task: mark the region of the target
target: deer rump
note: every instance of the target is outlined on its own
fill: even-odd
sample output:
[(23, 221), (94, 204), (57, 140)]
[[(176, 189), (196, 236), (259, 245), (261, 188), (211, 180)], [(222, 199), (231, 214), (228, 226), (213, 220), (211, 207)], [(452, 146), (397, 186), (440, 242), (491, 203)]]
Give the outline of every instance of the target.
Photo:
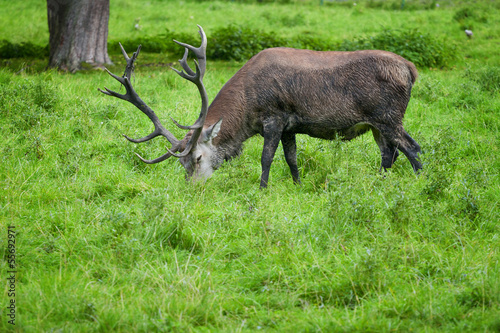
[[(198, 48), (179, 42), (186, 50), (183, 59), (179, 61), (184, 71), (176, 71), (179, 75), (195, 84), (199, 90), (202, 101), (200, 116), (192, 126), (183, 126), (174, 121), (177, 126), (189, 131), (182, 140), (176, 139), (162, 124), (152, 109), (137, 95), (129, 79), (133, 72), (134, 64), (140, 50), (140, 46), (131, 58), (122, 50), (127, 63), (125, 74), (121, 77), (108, 73), (126, 87), (126, 94), (120, 94), (106, 88), (105, 94), (125, 100), (133, 104), (149, 117), (155, 126), (154, 132), (141, 139), (126, 138), (135, 143), (147, 141), (159, 135), (163, 136), (173, 145), (166, 154), (153, 160), (146, 160), (139, 156), (145, 163), (158, 163), (172, 156), (177, 157), (186, 170), (188, 178), (207, 179), (223, 162), (239, 155), (244, 141), (257, 133), (265, 137), (261, 161), (262, 169), (260, 187), (267, 187), (271, 164), (278, 145), (282, 141), (285, 158), (290, 168), (294, 182), (300, 182), (296, 156), (296, 134), (303, 134), (324, 139), (332, 139), (338, 136), (345, 140), (349, 140), (371, 129), (382, 156), (381, 170), (391, 167), (401, 151), (407, 156), (415, 172), (422, 168), (418, 155), (420, 148), (404, 129), (402, 123), (417, 74), (415, 66), (404, 58), (390, 52), (373, 50), (349, 52), (324, 52), (283, 48), (273, 48), (262, 51), (247, 62), (223, 87), (209, 107), (203, 80), (206, 64), (206, 36), (199, 26), (202, 44)], [(187, 56), (190, 50), (198, 59), (195, 72), (187, 65)]]

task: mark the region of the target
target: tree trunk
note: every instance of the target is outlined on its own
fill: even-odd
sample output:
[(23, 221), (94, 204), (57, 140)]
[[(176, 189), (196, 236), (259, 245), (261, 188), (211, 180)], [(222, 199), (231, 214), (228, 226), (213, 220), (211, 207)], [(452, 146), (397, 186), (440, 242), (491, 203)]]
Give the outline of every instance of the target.
[(79, 70), (85, 67), (101, 67), (105, 64), (112, 64), (107, 52), (107, 46), (109, 11), (109, 0), (47, 0), (48, 23), (50, 36), (49, 41), (50, 52), (49, 59), (49, 67), (54, 67), (72, 72)]

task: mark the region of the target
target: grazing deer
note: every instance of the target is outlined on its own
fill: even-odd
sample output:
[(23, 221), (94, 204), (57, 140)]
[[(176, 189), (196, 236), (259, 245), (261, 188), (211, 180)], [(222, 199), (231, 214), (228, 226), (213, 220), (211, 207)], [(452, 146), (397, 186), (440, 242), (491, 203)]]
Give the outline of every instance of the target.
[[(144, 142), (160, 135), (164, 136), (172, 145), (166, 154), (153, 160), (146, 160), (138, 155), (143, 162), (151, 164), (163, 161), (172, 156), (177, 157), (187, 172), (187, 178), (206, 179), (225, 161), (239, 155), (244, 141), (258, 133), (265, 138), (261, 161), (262, 169), (260, 188), (267, 187), (271, 164), (278, 145), (282, 142), (285, 157), (295, 183), (300, 183), (296, 157), (296, 134), (306, 134), (316, 138), (332, 139), (338, 136), (345, 140), (350, 140), (370, 130), (381, 151), (382, 161), (380, 170), (391, 167), (401, 151), (407, 156), (415, 172), (422, 168), (418, 158), (420, 147), (403, 128), (402, 122), (417, 74), (414, 64), (391, 52), (372, 50), (349, 52), (323, 52), (285, 48), (273, 48), (264, 50), (253, 57), (226, 83), (209, 106), (207, 94), (203, 82), (206, 66), (206, 54), (207, 38), (202, 28), (198, 26), (202, 41), (199, 48), (175, 41), (186, 49), (184, 55), (179, 62), (184, 71), (174, 70), (182, 77), (194, 83), (201, 94), (201, 111), (199, 117), (192, 126), (183, 126), (172, 119), (178, 127), (189, 131), (182, 140), (176, 139), (160, 122), (153, 110), (144, 103), (131, 85), (130, 79), (141, 45), (130, 59), (122, 46), (122, 52), (127, 62), (125, 74), (121, 77), (106, 71), (126, 88), (126, 94), (121, 94), (107, 89), (101, 92), (130, 102), (148, 116), (154, 125), (154, 132), (140, 139), (125, 138), (136, 143)], [(190, 68), (186, 60), (190, 50), (197, 58), (195, 72)]]

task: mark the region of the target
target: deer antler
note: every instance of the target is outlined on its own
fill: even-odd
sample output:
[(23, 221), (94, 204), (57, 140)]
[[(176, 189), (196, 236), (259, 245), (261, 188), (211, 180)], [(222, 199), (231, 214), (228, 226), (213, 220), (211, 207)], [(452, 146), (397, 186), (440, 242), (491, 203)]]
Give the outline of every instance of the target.
[[(185, 47), (185, 52), (183, 58), (179, 62), (184, 71), (179, 71), (175, 68), (171, 68), (175, 71), (182, 77), (194, 83), (197, 87), (200, 93), (202, 103), (199, 117), (193, 125), (189, 126), (180, 125), (176, 120), (172, 119), (177, 126), (182, 129), (193, 130), (193, 134), (188, 142), (184, 151), (179, 154), (173, 154), (177, 157), (182, 157), (188, 155), (195, 146), (201, 134), (208, 110), (208, 98), (207, 93), (202, 81), (206, 70), (206, 53), (207, 39), (202, 27), (198, 24), (200, 34), (202, 41), (200, 47), (196, 48), (190, 45), (173, 40), (178, 44)], [(187, 57), (190, 49), (194, 53), (198, 60), (199, 61), (195, 61), (196, 71), (194, 72), (187, 63)]]
[[(180, 128), (194, 131), (185, 148), (180, 154), (176, 154), (181, 145), (181, 141), (176, 139), (174, 135), (164, 128), (156, 114), (138, 95), (131, 84), (130, 79), (133, 73), (136, 59), (141, 49), (141, 44), (130, 58), (120, 43), (120, 45), (123, 55), (127, 63), (125, 71), (122, 77), (117, 76), (105, 68), (108, 74), (125, 86), (126, 94), (120, 94), (105, 87), (105, 91), (97, 89), (107, 95), (116, 97), (131, 103), (148, 116), (153, 123), (155, 128), (151, 134), (139, 139), (133, 139), (125, 135), (123, 136), (130, 141), (136, 143), (144, 142), (152, 139), (160, 135), (164, 136), (172, 145), (171, 149), (167, 149), (167, 153), (153, 160), (147, 160), (136, 154), (143, 162), (150, 164), (157, 163), (167, 159), (171, 156), (180, 157), (187, 156), (195, 146), (201, 134), (208, 109), (208, 99), (206, 91), (202, 81), (206, 67), (206, 51), (207, 39), (202, 27), (198, 25), (200, 34), (202, 41), (201, 46), (197, 48), (174, 40), (178, 44), (186, 48), (183, 58), (179, 61), (184, 71), (179, 71), (174, 69), (180, 76), (192, 82), (197, 86), (201, 96), (202, 104), (199, 117), (193, 125), (189, 126), (184, 126), (172, 119), (175, 124)], [(187, 63), (187, 57), (190, 49), (196, 55), (198, 62), (195, 61), (196, 71), (192, 70)]]

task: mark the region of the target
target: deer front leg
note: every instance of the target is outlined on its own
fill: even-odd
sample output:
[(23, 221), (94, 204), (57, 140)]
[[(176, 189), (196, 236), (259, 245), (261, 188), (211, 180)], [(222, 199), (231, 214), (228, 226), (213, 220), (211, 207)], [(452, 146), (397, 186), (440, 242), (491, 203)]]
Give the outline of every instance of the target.
[(296, 149), (296, 137), (295, 133), (283, 133), (281, 139), (282, 144), (286, 161), (290, 169), (294, 183), (296, 184), (300, 184), (300, 179), (299, 172), (297, 164)]
[(262, 172), (261, 177), (260, 188), (266, 188), (268, 183), (270, 169), (274, 156), (280, 140), (283, 129), (283, 125), (279, 121), (273, 120), (266, 120), (263, 124), (263, 131), (264, 143), (262, 155), (261, 160)]

